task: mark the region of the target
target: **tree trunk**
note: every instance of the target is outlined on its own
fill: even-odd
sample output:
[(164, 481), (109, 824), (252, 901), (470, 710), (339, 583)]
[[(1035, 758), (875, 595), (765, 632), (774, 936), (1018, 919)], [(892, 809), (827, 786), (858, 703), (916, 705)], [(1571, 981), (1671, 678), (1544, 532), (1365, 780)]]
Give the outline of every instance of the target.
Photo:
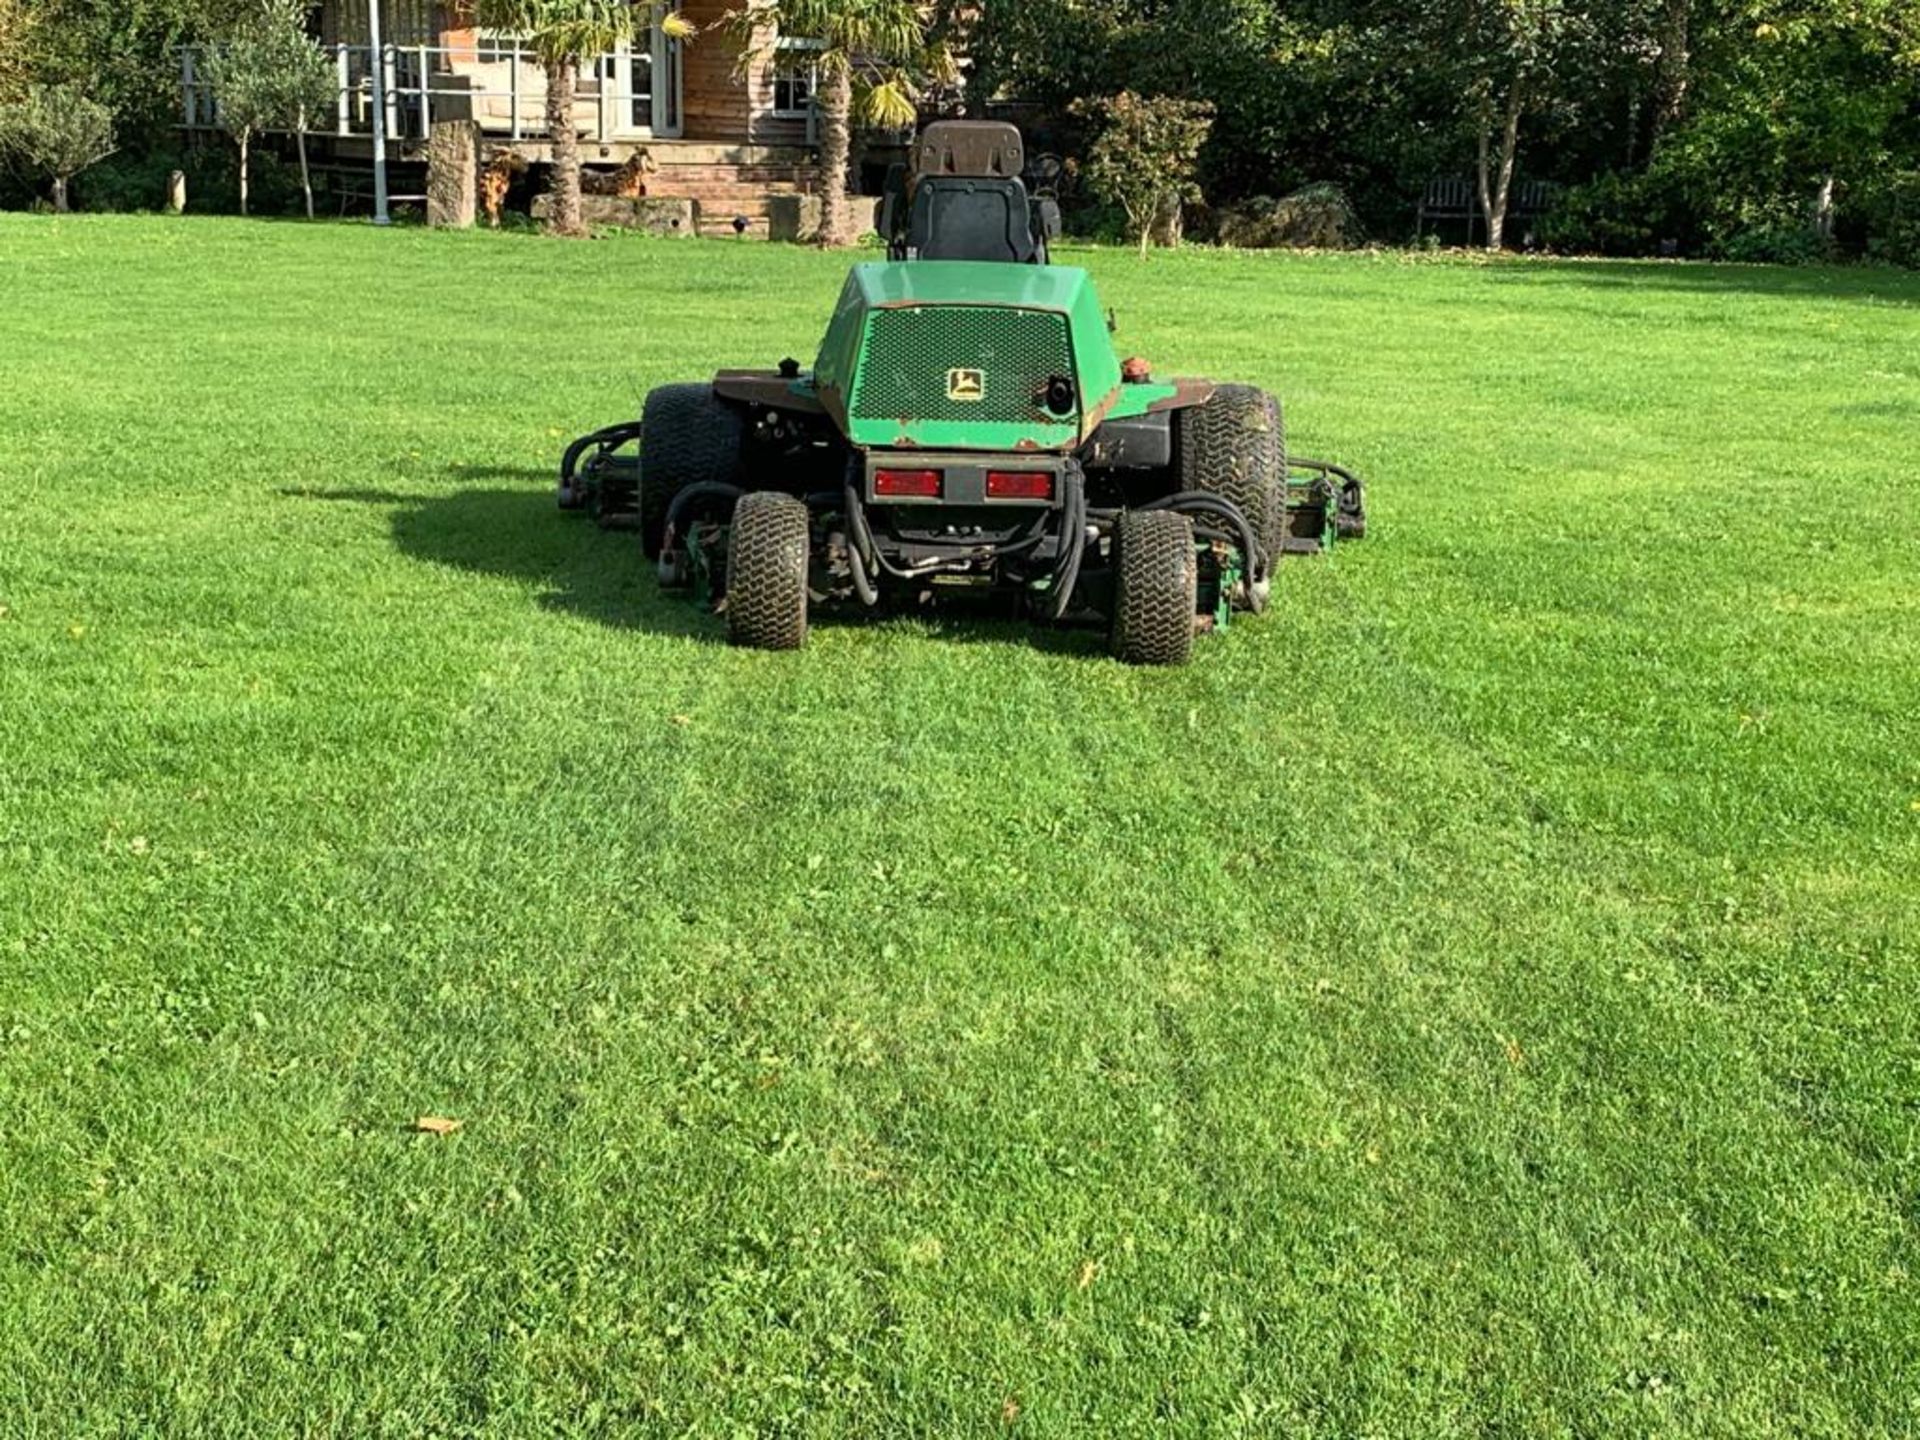
[(1171, 194), (1163, 198), (1153, 218), (1150, 230), (1153, 243), (1164, 248), (1177, 249), (1181, 246), (1184, 236), (1184, 209), (1182, 199), (1176, 194)]
[[(1477, 192), (1482, 218), (1490, 219), (1493, 204), (1490, 177), (1490, 163), (1492, 116), (1490, 101), (1483, 93), (1478, 104), (1476, 132), (1477, 140)], [(1472, 243), (1471, 224), (1469, 219), (1467, 241)]]
[(240, 212), (243, 217), (249, 215), (249, 150), (250, 136), (244, 129), (237, 137), (239, 152), (239, 194)]
[(820, 243), (830, 248), (851, 244), (851, 221), (846, 186), (851, 146), (852, 80), (850, 69), (843, 65), (833, 65), (826, 74), (822, 107), (819, 181), (822, 205)]
[(548, 223), (549, 234), (576, 236), (586, 233), (582, 218), (581, 164), (574, 110), (579, 64), (577, 57), (569, 56), (546, 64), (546, 122), (553, 155), (548, 188), (553, 202)]
[(52, 199), (55, 212), (59, 214), (69, 213), (70, 208), (68, 190), (68, 177), (55, 175), (52, 184)]
[(1486, 247), (1489, 252), (1499, 252), (1503, 247), (1505, 223), (1517, 153), (1518, 128), (1523, 108), (1523, 88), (1517, 80), (1510, 90), (1501, 132), (1496, 175), (1492, 144), (1493, 114), (1490, 99), (1482, 98), (1478, 142), (1478, 184), (1482, 213), (1486, 223)]
[(1691, 0), (1664, 0), (1658, 30), (1659, 57), (1656, 65), (1649, 142), (1656, 146), (1664, 131), (1683, 116), (1690, 82)]
[(305, 207), (306, 218), (311, 222), (315, 217), (314, 199), (306, 143), (306, 121), (304, 111), (299, 118), (296, 133), (297, 146)]

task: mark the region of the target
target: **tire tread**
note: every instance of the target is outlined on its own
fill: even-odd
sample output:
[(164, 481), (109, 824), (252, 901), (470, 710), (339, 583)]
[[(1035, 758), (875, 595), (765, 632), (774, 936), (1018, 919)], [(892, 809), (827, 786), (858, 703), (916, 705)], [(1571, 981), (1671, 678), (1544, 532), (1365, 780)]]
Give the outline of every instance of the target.
[(780, 492), (762, 491), (746, 494), (736, 505), (729, 537), (727, 572), (726, 611), (730, 637), (734, 643), (750, 648), (779, 651), (799, 649), (805, 642), (808, 626), (808, 570), (811, 546), (810, 519), (804, 501)]

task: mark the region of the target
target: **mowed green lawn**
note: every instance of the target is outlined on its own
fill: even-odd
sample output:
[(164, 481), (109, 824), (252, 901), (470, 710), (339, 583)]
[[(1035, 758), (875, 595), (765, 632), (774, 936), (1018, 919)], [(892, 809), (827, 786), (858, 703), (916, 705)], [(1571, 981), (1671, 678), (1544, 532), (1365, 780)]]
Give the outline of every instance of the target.
[(1373, 538), (1282, 572), (1280, 614), (1203, 642), (1184, 672), (1123, 669), (1093, 637), (953, 618), (822, 626), (797, 656), (732, 651), (717, 620), (659, 597), (632, 541), (553, 510), (549, 472), (564, 436), (633, 414), (649, 385), (812, 351), (846, 259), (740, 243), (545, 240), (221, 220), (0, 218), (0, 1433), (182, 1435), (1914, 1435), (1920, 1410), (1920, 276), (1852, 271), (1077, 252), (1157, 370), (1255, 380), (1286, 396), (1296, 450), (1352, 462), (1371, 479)]

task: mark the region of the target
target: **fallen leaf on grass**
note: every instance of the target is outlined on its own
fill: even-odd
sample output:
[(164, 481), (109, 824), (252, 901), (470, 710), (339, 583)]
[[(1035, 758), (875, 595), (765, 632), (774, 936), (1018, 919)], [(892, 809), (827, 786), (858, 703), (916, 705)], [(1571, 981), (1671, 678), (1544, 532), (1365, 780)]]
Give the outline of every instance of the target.
[(692, 716), (683, 714), (675, 714), (670, 717), (671, 723), (680, 726), (689, 726), (692, 722)]
[(1012, 1425), (1017, 1421), (1021, 1412), (1021, 1407), (1017, 1397), (1008, 1396), (1003, 1400), (1000, 1412), (1000, 1418), (1003, 1424)]
[(460, 1130), (464, 1124), (462, 1120), (436, 1116), (420, 1116), (414, 1123), (414, 1131), (444, 1137)]
[(1083, 1261), (1079, 1268), (1075, 1282), (1077, 1290), (1084, 1291), (1089, 1288), (1097, 1276), (1099, 1271), (1098, 1262), (1090, 1258)]

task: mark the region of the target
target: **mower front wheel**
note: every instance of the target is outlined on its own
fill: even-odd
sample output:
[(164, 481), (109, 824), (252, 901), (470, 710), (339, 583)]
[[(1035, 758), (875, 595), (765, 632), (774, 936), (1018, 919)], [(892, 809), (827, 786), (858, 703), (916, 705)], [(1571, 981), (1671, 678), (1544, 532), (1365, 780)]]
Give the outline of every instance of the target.
[(642, 449), (639, 502), (642, 549), (648, 560), (659, 558), (669, 510), (678, 493), (691, 485), (708, 483), (731, 484), (740, 482), (745, 425), (742, 413), (718, 397), (710, 384), (669, 384), (650, 391), (644, 404), (641, 427)]
[(1284, 414), (1277, 397), (1250, 385), (1222, 384), (1206, 404), (1178, 413), (1176, 435), (1180, 489), (1219, 494), (1241, 509), (1264, 552), (1258, 561), (1248, 556), (1248, 568), (1268, 577), (1278, 562), (1286, 532), (1285, 501), (1286, 460)]
[(1115, 525), (1116, 569), (1110, 648), (1119, 659), (1137, 665), (1176, 666), (1188, 661), (1193, 641), (1197, 605), (1198, 563), (1191, 521), (1183, 514), (1166, 510), (1124, 511)]
[(795, 650), (805, 643), (808, 625), (808, 575), (811, 543), (809, 515), (804, 501), (785, 493), (761, 491), (744, 495), (735, 507), (729, 538), (725, 606), (730, 637), (736, 645), (765, 650)]

